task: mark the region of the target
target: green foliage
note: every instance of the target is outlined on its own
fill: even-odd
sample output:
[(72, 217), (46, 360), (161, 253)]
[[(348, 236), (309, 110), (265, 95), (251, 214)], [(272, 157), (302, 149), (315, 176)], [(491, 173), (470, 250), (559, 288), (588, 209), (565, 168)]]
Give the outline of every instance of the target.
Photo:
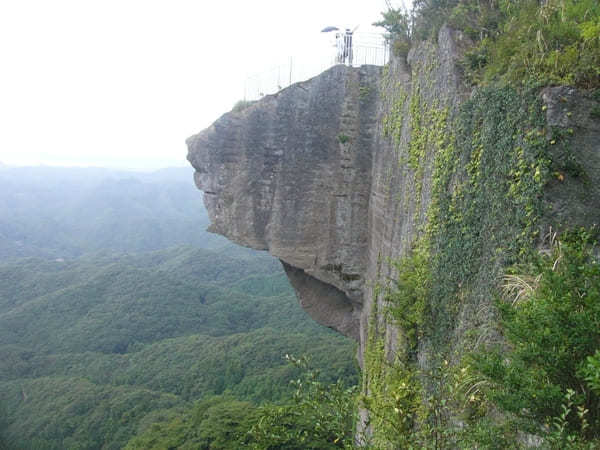
[(463, 384), (465, 372), (453, 370), (448, 361), (436, 356), (440, 363), (431, 365), (430, 369), (424, 369), (412, 358), (401, 351), (390, 362), (390, 357), (386, 355), (383, 338), (378, 337), (373, 322), (369, 330), (369, 339), (365, 353), (365, 371), (361, 398), (361, 405), (369, 410), (369, 419), (370, 433), (362, 438), (371, 448), (456, 448), (458, 442), (466, 442), (469, 433), (450, 421), (451, 413), (457, 408), (452, 403), (457, 401), (459, 388)]
[(9, 421), (8, 435), (16, 443), (15, 447), (29, 449), (31, 441), (45, 442), (44, 448), (73, 448), (92, 449), (97, 448), (118, 449), (132, 435), (139, 420), (151, 410), (170, 408), (180, 402), (175, 396), (133, 387), (105, 387), (96, 385), (82, 378), (66, 377), (54, 377), (31, 380), (19, 380), (2, 384), (2, 394), (0, 401), (6, 403)]
[(227, 397), (211, 397), (197, 403), (194, 407), (176, 416), (169, 421), (155, 422), (137, 436), (131, 439), (124, 448), (128, 450), (159, 450), (169, 448), (188, 449), (234, 450), (245, 447), (248, 431), (255, 421), (256, 413), (256, 407), (251, 403), (243, 402)]
[(407, 93), (402, 89), (398, 87), (396, 98), (393, 99), (391, 107), (388, 113), (383, 117), (383, 130), (384, 136), (392, 138), (395, 145), (399, 146), (402, 135), (404, 120), (404, 115), (405, 105), (407, 98)]
[[(588, 449), (596, 449), (600, 441), (588, 441), (584, 436), (589, 427), (587, 419), (589, 411), (582, 404), (576, 405), (575, 392), (568, 388), (561, 406), (562, 410), (561, 415), (552, 419), (551, 431), (545, 436), (545, 441), (551, 449), (567, 449), (571, 450)], [(569, 421), (573, 419), (575, 416), (580, 424), (578, 432), (570, 431)]]
[(365, 353), (365, 371), (364, 382), (360, 399), (361, 405), (370, 411), (369, 424), (372, 428), (372, 435), (362, 437), (369, 445), (375, 448), (385, 448), (392, 445), (396, 448), (409, 448), (410, 444), (414, 442), (413, 437), (414, 427), (418, 419), (422, 390), (415, 366), (398, 358), (391, 362), (386, 358), (383, 339), (377, 336), (376, 331), (372, 325), (369, 330), (369, 339)]
[(425, 322), (426, 314), (425, 310), (432, 283), (430, 268), (430, 255), (422, 240), (415, 247), (410, 255), (393, 263), (398, 275), (392, 287), (388, 292), (385, 298), (391, 318), (399, 327), (404, 336), (407, 355), (411, 358), (416, 357), (417, 346), (419, 339), (423, 337), (423, 326)]
[(588, 356), (586, 360), (585, 364), (581, 369), (580, 373), (583, 377), (592, 391), (598, 396), (600, 396), (600, 350), (597, 350), (594, 355)]
[(450, 24), (464, 30), (477, 42), (474, 48), (467, 53), (465, 67), (475, 81), (490, 81), (499, 79), (508, 82), (520, 84), (524, 81), (535, 81), (547, 84), (563, 84), (589, 88), (599, 87), (600, 83), (600, 7), (596, 0), (552, 0), (545, 2), (534, 0), (513, 1), (505, 0), (490, 9), (488, 2), (479, 3), (471, 2), (461, 3), (455, 7), (450, 18)]
[[(515, 88), (510, 86), (481, 88), (455, 114), (425, 99), (419, 92), (418, 83), (414, 83), (410, 101), (401, 103), (394, 111), (402, 113), (405, 103), (410, 115), (411, 142), (406, 150), (406, 166), (417, 173), (431, 170), (431, 198), (426, 220), (413, 219), (423, 224), (413, 250), (400, 260), (393, 262), (396, 272), (383, 299), (390, 315), (399, 329), (399, 342), (391, 344), (395, 354), (385, 354), (383, 338), (378, 336), (375, 318), (369, 329), (369, 339), (365, 354), (364, 403), (369, 409), (373, 434), (371, 443), (377, 448), (513, 448), (517, 434), (528, 429), (519, 423), (492, 420), (494, 405), (482, 394), (489, 382), (480, 373), (456, 364), (465, 350), (494, 335), (495, 309), (489, 304), (506, 265), (528, 260), (534, 252), (542, 217), (545, 213), (544, 188), (553, 169), (564, 164), (556, 147), (567, 146), (569, 135), (547, 128), (538, 87)], [(384, 119), (384, 131), (397, 142), (405, 121), (402, 117), (397, 124), (389, 113)], [(402, 386), (415, 397), (400, 395)], [(469, 425), (456, 427), (456, 420)]]
[(413, 170), (422, 172), (423, 162), (427, 148), (427, 144), (428, 134), (425, 129), (428, 123), (425, 117), (424, 110), (425, 110), (420, 90), (419, 84), (415, 81), (411, 94), (409, 106), (411, 137), (409, 144), (408, 155), (408, 164)]
[(562, 242), (555, 245), (550, 253), (538, 257), (529, 267), (529, 277), (521, 272), (528, 268), (518, 267), (520, 280), (534, 279), (528, 288), (520, 289), (512, 298), (499, 304), (503, 329), (511, 351), (496, 349), (475, 355), (476, 368), (488, 383), (484, 393), (490, 401), (524, 421), (532, 431), (539, 430), (541, 425), (552, 422), (561, 437), (575, 434), (581, 438), (592, 439), (600, 437), (600, 399), (597, 388), (597, 361), (594, 355), (600, 345), (600, 269), (590, 241), (590, 234), (584, 231), (564, 235)]
[(541, 103), (536, 89), (520, 91), (508, 87), (481, 89), (468, 101), (464, 103), (452, 127), (455, 131), (455, 139), (448, 140), (436, 158), (434, 166), (432, 200), (428, 216), (427, 233), (430, 239), (431, 267), (433, 283), (428, 305), (430, 329), (429, 333), (437, 344), (443, 347), (451, 330), (456, 326), (455, 319), (465, 302), (479, 302), (490, 296), (504, 264), (512, 262), (530, 252), (536, 239), (539, 220), (544, 211), (543, 188), (549, 175), (550, 160)]
[[(27, 440), (42, 439), (44, 448), (61, 447), (64, 440), (95, 448), (93, 442), (115, 442), (115, 446), (123, 444), (136, 430), (136, 424), (157, 408), (185, 405), (189, 401), (224, 393), (255, 402), (276, 401), (291, 395), (290, 380), (297, 378), (298, 372), (284, 363), (281, 355), (292, 352), (310, 354), (324, 370), (323, 379), (328, 382), (342, 380), (350, 385), (356, 383), (356, 369), (353, 362), (354, 345), (346, 339), (317, 325), (300, 310), (282, 271), (271, 259), (263, 255), (242, 253), (235, 257), (199, 249), (179, 248), (145, 254), (106, 258), (90, 257), (62, 263), (28, 259), (0, 266), (0, 324), (0, 359), (6, 363), (0, 366), (0, 401), (7, 405), (7, 433)], [(140, 393), (141, 397), (153, 395), (171, 395), (172, 404), (166, 405), (137, 400), (121, 408), (137, 411), (125, 425), (118, 421), (106, 429), (113, 404), (101, 401), (93, 408), (81, 406), (82, 400), (122, 395), (120, 389)], [(75, 398), (54, 383), (65, 379), (85, 393)], [(27, 386), (27, 402), (21, 402), (20, 387), (35, 383), (34, 395)], [(81, 416), (90, 418), (86, 425), (65, 427)], [(52, 430), (41, 435), (43, 429)]]
[(589, 88), (598, 87), (600, 83), (600, 6), (596, 0), (552, 0), (541, 3), (535, 0), (527, 0), (518, 2), (506, 1), (502, 3), (501, 10), (503, 17), (497, 37), (482, 41), (477, 52), (488, 54), (484, 77), (488, 80), (499, 78), (512, 82), (519, 83), (523, 80), (534, 80), (546, 83), (573, 85)]
[(479, 41), (497, 34), (503, 17), (501, 9), (498, 6), (499, 3), (495, 0), (482, 0), (477, 2), (469, 1), (463, 1), (455, 2), (447, 17), (447, 22), (452, 28), (461, 30), (474, 41)]
[(409, 105), (411, 136), (406, 164), (415, 171), (416, 204), (420, 204), (420, 176), (424, 173), (428, 151), (435, 155), (432, 174), (431, 199), (423, 234), (411, 254), (395, 263), (398, 281), (393, 283), (386, 300), (405, 340), (401, 345), (412, 355), (424, 337), (441, 352), (448, 347), (449, 337), (457, 325), (457, 316), (466, 303), (476, 304), (489, 296), (504, 264), (529, 252), (537, 235), (537, 228), (543, 209), (542, 194), (549, 172), (548, 142), (544, 127), (544, 117), (537, 89), (518, 91), (510, 87), (482, 89), (464, 104), (458, 115), (451, 118), (446, 108), (426, 104), (415, 82)]
[[(130, 346), (185, 334), (200, 333), (216, 336), (248, 331), (267, 324), (281, 330), (282, 324), (273, 318), (280, 315), (289, 317), (288, 329), (293, 330), (297, 323), (311, 324), (308, 319), (294, 304), (293, 292), (288, 284), (280, 283), (285, 276), (274, 260), (263, 255), (255, 255), (251, 262), (244, 258), (232, 258), (214, 252), (188, 248), (181, 248), (154, 253), (127, 257), (87, 258), (75, 261), (59, 262), (30, 259), (0, 266), (0, 302), (2, 306), (0, 344), (30, 346), (43, 351), (125, 353)], [(269, 295), (260, 294), (280, 286)], [(237, 283), (245, 288), (246, 292), (237, 289)], [(137, 323), (136, 328), (129, 327), (129, 323)]]
[[(585, 179), (585, 171), (568, 145), (572, 131), (547, 128), (539, 85), (567, 84), (590, 89), (600, 86), (599, 3), (590, 0), (538, 1), (417, 0), (411, 13), (401, 17), (388, 14), (380, 25), (389, 30), (407, 23), (411, 42), (435, 37), (443, 22), (466, 33), (475, 43), (464, 59), (464, 69), (474, 82), (484, 82), (457, 113), (446, 110), (420, 93), (419, 81), (413, 76), (411, 98), (384, 78), (390, 98), (382, 129), (397, 147), (406, 142), (404, 166), (414, 172), (417, 212), (413, 217), (414, 224), (423, 224), (412, 252), (393, 264), (397, 274), (383, 300), (399, 331), (400, 342), (384, 345), (373, 318), (365, 353), (364, 404), (370, 409), (374, 448), (518, 448), (517, 436), (523, 433), (546, 434), (546, 443), (554, 448), (593, 448), (598, 431), (598, 382), (600, 375), (597, 305), (598, 266), (581, 260), (569, 264), (561, 259), (552, 284), (540, 283), (539, 291), (557, 310), (533, 309), (511, 328), (507, 317), (514, 308), (503, 304), (501, 312), (512, 353), (500, 348), (485, 368), (504, 380), (492, 382), (489, 373), (463, 365), (453, 368), (465, 350), (497, 335), (495, 308), (490, 304), (506, 266), (526, 262), (542, 269), (535, 250), (540, 241), (539, 231), (548, 211), (545, 188), (554, 172)], [(423, 175), (431, 173), (431, 199), (425, 221), (419, 214)], [(570, 274), (557, 275), (566, 266), (595, 268), (569, 285)], [(403, 384), (416, 398), (397, 394)], [(497, 418), (497, 407), (505, 411), (504, 421)], [(426, 75), (428, 67), (412, 67)], [(410, 128), (410, 141), (401, 137)], [(463, 421), (464, 430), (455, 426), (457, 420)], [(557, 290), (555, 298), (543, 289)], [(581, 334), (568, 334), (580, 326)], [(528, 308), (518, 304), (519, 314)], [(569, 305), (568, 297), (580, 300)], [(420, 365), (414, 364), (418, 350)]]
[(359, 89), (359, 98), (362, 100), (368, 98), (371, 94), (372, 90), (370, 86), (360, 86)]
[(260, 450), (277, 449), (320, 449), (351, 448), (353, 439), (352, 431), (354, 416), (354, 388), (347, 389), (340, 381), (330, 384), (321, 381), (318, 372), (309, 368), (307, 358), (296, 359), (288, 356), (288, 360), (302, 373), (292, 383), (294, 390), (293, 396), (280, 404), (268, 404), (258, 407), (251, 403), (241, 402), (228, 397), (212, 397), (196, 404), (194, 408), (169, 420), (154, 423), (127, 444), (126, 449), (160, 449), (165, 448), (198, 449), (229, 449), (248, 448)]
[[(427, 163), (427, 152), (441, 152), (444, 147), (448, 145), (448, 109), (439, 107), (438, 102), (426, 103), (421, 92), (421, 87), (418, 81), (414, 81), (409, 95), (400, 84), (393, 87), (390, 102), (389, 109), (383, 118), (383, 134), (391, 139), (397, 153), (399, 165), (405, 163), (412, 170), (414, 177), (414, 193), (416, 210), (420, 210), (424, 174)], [(400, 151), (404, 129), (405, 118), (408, 118), (408, 128), (410, 139), (408, 143), (408, 150), (405, 154)], [(390, 88), (389, 83), (384, 78), (384, 82)]]
[(249, 447), (262, 450), (289, 449), (320, 449), (351, 448), (353, 443), (354, 399), (354, 388), (347, 388), (339, 381), (333, 384), (325, 384), (319, 380), (319, 371), (309, 370), (308, 361), (304, 358), (298, 359), (288, 357), (293, 364), (303, 370), (302, 377), (292, 382), (295, 389), (292, 402), (281, 405), (266, 405), (259, 408), (257, 420), (250, 431)]
[(343, 134), (339, 134), (338, 137), (338, 139), (339, 143), (344, 144), (345, 144), (350, 141), (350, 137), (347, 135)]
[(452, 137), (448, 128), (448, 108), (440, 108), (436, 100), (431, 104), (425, 104), (421, 94), (421, 89), (418, 83), (414, 83), (409, 106), (411, 133), (411, 138), (408, 150), (408, 166), (414, 170), (415, 180), (416, 210), (420, 209), (421, 203), (423, 180), (426, 164), (427, 151), (431, 151), (435, 154), (443, 154)]
[(457, 0), (415, 0), (413, 3), (413, 13), (414, 19), (413, 34), (416, 39), (423, 40), (432, 38), (436, 39), (438, 31), (450, 15), (453, 7), (460, 2)]
[(445, 23), (464, 32), (475, 44), (467, 53), (463, 64), (468, 76), (476, 83), (500, 80), (518, 85), (531, 81), (549, 84), (564, 84), (587, 88), (596, 88), (600, 86), (600, 4), (595, 0), (550, 0), (541, 2), (537, 0), (416, 0), (410, 13), (399, 10), (390, 10), (384, 13), (384, 20), (375, 24), (385, 28), (396, 41), (402, 55), (406, 55), (411, 43), (417, 40), (436, 39), (440, 27)]
[[(279, 262), (264, 254), (228, 244), (212, 251), (188, 246), (160, 248), (171, 243), (193, 243), (214, 248), (218, 242), (197, 229), (208, 221), (189, 170), (161, 171), (150, 175), (88, 169), (3, 169), (0, 174), (0, 233), (4, 238), (0, 245), (0, 362), (0, 440), (11, 448), (43, 450), (121, 448), (137, 433), (170, 422), (164, 440), (156, 440), (155, 448), (178, 447), (179, 435), (191, 429), (189, 423), (202, 423), (202, 432), (193, 436), (207, 447), (240, 448), (230, 434), (236, 420), (262, 402), (287, 400), (294, 390), (289, 381), (298, 378), (301, 370), (287, 365), (281, 356), (287, 353), (309, 354), (323, 370), (322, 381), (329, 384), (339, 379), (351, 385), (356, 383), (354, 343), (316, 324), (301, 310)], [(194, 400), (203, 405), (197, 416), (187, 415)], [(217, 394), (223, 399), (210, 404), (201, 401)], [(157, 249), (151, 252), (122, 254), (118, 251)], [(103, 248), (108, 250), (92, 254), (84, 252)], [(19, 245), (19, 233), (29, 236)], [(239, 423), (245, 434), (250, 426)]]
[(396, 56), (406, 58), (411, 46), (412, 36), (412, 18), (409, 12), (402, 8), (392, 9), (382, 12), (382, 20), (374, 23), (373, 26), (383, 27), (387, 33), (387, 39), (393, 43), (393, 51)]

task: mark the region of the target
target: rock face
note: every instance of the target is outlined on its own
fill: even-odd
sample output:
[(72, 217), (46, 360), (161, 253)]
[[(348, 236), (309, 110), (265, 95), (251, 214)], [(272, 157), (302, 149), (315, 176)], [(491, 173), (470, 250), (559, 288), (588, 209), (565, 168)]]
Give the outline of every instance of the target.
[(563, 86), (543, 89), (542, 98), (547, 107), (546, 119), (549, 126), (562, 130), (570, 136), (571, 141), (570, 150), (567, 155), (554, 154), (554, 158), (564, 160), (564, 178), (562, 182), (555, 181), (547, 186), (546, 193), (552, 208), (552, 215), (556, 222), (567, 225), (588, 227), (600, 224), (600, 185), (597, 181), (600, 176), (600, 108), (597, 95), (593, 97), (590, 93), (580, 92), (575, 89)]
[(188, 140), (189, 160), (196, 170), (195, 181), (205, 195), (205, 201), (212, 224), (209, 230), (221, 234), (242, 245), (269, 252), (281, 260), (303, 306), (316, 321), (358, 339), (367, 263), (369, 194), (377, 119), (380, 67), (367, 66), (357, 69), (337, 65), (316, 78), (292, 86), (251, 105), (242, 111), (227, 113), (206, 130)]
[[(423, 189), (424, 201), (415, 209), (414, 187), (399, 169), (398, 157), (389, 138), (384, 137), (382, 118), (390, 108), (397, 88), (411, 92), (411, 72), (403, 61), (394, 61), (384, 75), (382, 67), (368, 66), (357, 68), (337, 66), (306, 82), (299, 83), (252, 104), (242, 111), (226, 113), (206, 130), (188, 139), (189, 161), (196, 170), (195, 179), (197, 185), (205, 194), (205, 202), (212, 224), (209, 230), (223, 235), (241, 245), (268, 251), (281, 260), (303, 307), (318, 322), (359, 340), (361, 354), (366, 339), (367, 323), (374, 297), (373, 286), (377, 278), (393, 276), (388, 259), (402, 257), (415, 236), (415, 217), (421, 216), (427, 205), (428, 188)], [(458, 97), (464, 96), (455, 64), (463, 42), (445, 27), (440, 34), (440, 45), (419, 48), (410, 54), (411, 65), (429, 66), (432, 76), (427, 79), (428, 97), (458, 105)]]
[[(436, 132), (432, 123), (456, 117), (462, 104), (473, 94), (464, 82), (458, 62), (469, 43), (464, 36), (443, 26), (436, 43), (426, 42), (411, 50), (407, 61), (395, 60), (386, 68), (367, 66), (356, 68), (337, 66), (312, 79), (255, 102), (242, 111), (226, 113), (205, 131), (188, 139), (189, 160), (196, 170), (195, 179), (204, 196), (212, 225), (209, 229), (245, 246), (268, 251), (280, 259), (303, 307), (316, 321), (358, 340), (361, 365), (372, 311), (376, 311), (377, 333), (384, 336), (386, 357), (391, 361), (398, 350), (398, 330), (385, 319), (379, 287), (397, 275), (390, 261), (405, 258), (423, 229), (431, 203), (437, 143), (444, 137), (424, 138), (425, 134)], [(554, 155), (571, 173), (560, 175), (545, 187), (552, 224), (591, 225), (600, 221), (600, 183), (592, 182), (600, 177), (600, 133), (598, 100), (569, 88), (549, 88), (542, 92), (548, 127), (556, 127), (574, 136), (572, 145), (579, 151), (571, 155)], [(470, 294), (482, 302), (456, 311), (459, 325), (446, 338), (451, 343), (461, 341), (465, 328), (488, 319), (474, 317), (482, 311), (490, 311), (489, 291), (472, 289)], [(426, 368), (431, 351), (424, 340), (418, 351), (419, 366)], [(420, 151), (412, 144), (418, 131), (426, 142)], [(414, 122), (419, 109), (422, 123)], [(466, 168), (469, 160), (456, 162)], [(418, 156), (418, 167), (410, 161)]]

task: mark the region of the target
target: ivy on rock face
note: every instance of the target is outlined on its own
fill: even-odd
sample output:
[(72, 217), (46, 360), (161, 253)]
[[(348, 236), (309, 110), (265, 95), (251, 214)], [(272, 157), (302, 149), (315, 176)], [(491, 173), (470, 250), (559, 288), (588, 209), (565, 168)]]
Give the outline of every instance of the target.
[(474, 96), (463, 105), (452, 127), (455, 132), (455, 141), (446, 147), (448, 154), (439, 154), (434, 173), (434, 189), (428, 227), (432, 257), (431, 264), (432, 276), (436, 281), (433, 285), (428, 309), (432, 334), (441, 345), (455, 325), (454, 321), (462, 307), (459, 302), (480, 302), (488, 299), (504, 266), (531, 252), (538, 233), (539, 220), (543, 213), (543, 189), (549, 174), (549, 147), (539, 90), (534, 88), (523, 91), (508, 86), (501, 88), (485, 88), (476, 91)]
[[(382, 445), (450, 447), (488, 444), (493, 448), (513, 442), (520, 429), (518, 425), (489, 422), (485, 412), (495, 401), (482, 402), (483, 393), (478, 384), (482, 376), (472, 367), (460, 365), (460, 357), (495, 333), (496, 312), (491, 300), (498, 294), (499, 282), (507, 266), (534, 259), (547, 208), (544, 189), (556, 165), (564, 162), (554, 159), (561, 153), (550, 149), (568, 145), (569, 135), (547, 127), (539, 87), (514, 87), (506, 85), (480, 88), (453, 114), (420, 98), (410, 100), (411, 148), (432, 153), (431, 198), (420, 236), (406, 256), (393, 264), (396, 274), (383, 291), (386, 312), (399, 331), (394, 360), (384, 350), (383, 337), (378, 337), (377, 326), (371, 325), (365, 356), (365, 378), (362, 403), (371, 411), (372, 439)], [(390, 116), (386, 116), (389, 137), (399, 143), (398, 130), (403, 129)], [(416, 174), (421, 173), (428, 158), (421, 156), (406, 162)], [(469, 426), (463, 429), (452, 424), (451, 416), (463, 415)], [(565, 389), (555, 391), (555, 405), (561, 407)], [(424, 123), (414, 115), (429, 118)], [(411, 395), (403, 395), (402, 386)]]

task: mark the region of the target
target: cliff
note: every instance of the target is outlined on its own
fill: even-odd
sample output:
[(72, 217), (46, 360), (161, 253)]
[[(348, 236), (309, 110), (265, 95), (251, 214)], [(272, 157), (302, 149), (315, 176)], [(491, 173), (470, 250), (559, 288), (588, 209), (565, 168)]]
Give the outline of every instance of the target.
[[(318, 76), (254, 103), (242, 111), (228, 113), (187, 142), (197, 185), (204, 192), (212, 230), (242, 245), (270, 252), (281, 260), (302, 305), (315, 320), (359, 341), (359, 360), (366, 373), (363, 391), (367, 408), (397, 407), (386, 403), (404, 376), (406, 364), (416, 365), (423, 389), (433, 391), (446, 382), (426, 376), (442, 364), (457, 362), (464, 352), (498, 339), (493, 301), (504, 269), (518, 261), (521, 254), (543, 245), (548, 230), (597, 224), (600, 219), (600, 130), (598, 98), (570, 87), (492, 87), (473, 89), (464, 79), (459, 62), (471, 42), (460, 33), (443, 26), (436, 43), (424, 42), (411, 50), (406, 61), (398, 58), (386, 67), (334, 67)], [(386, 419), (369, 418), (363, 413), (363, 427), (372, 434), (385, 429)], [(393, 294), (402, 277), (414, 277), (402, 282), (403, 289), (412, 282), (412, 294), (398, 299)], [(418, 292), (427, 287), (427, 296)]]
[(266, 97), (238, 113), (227, 113), (208, 129), (188, 140), (189, 159), (196, 170), (195, 181), (205, 194), (205, 201), (212, 224), (209, 230), (223, 235), (240, 244), (269, 252), (281, 260), (303, 306), (316, 321), (358, 339), (368, 256), (368, 229), (369, 191), (377, 126), (378, 90), (381, 68), (365, 66), (359, 69), (337, 66), (315, 78), (292, 86), (275, 95)]

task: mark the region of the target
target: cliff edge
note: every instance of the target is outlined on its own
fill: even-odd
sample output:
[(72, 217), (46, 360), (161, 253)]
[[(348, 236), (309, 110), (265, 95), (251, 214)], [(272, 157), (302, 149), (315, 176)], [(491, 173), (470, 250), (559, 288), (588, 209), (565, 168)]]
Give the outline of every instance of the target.
[[(459, 362), (462, 355), (487, 343), (501, 342), (495, 303), (506, 268), (547, 245), (545, 237), (552, 231), (582, 226), (587, 227), (600, 223), (600, 103), (597, 95), (569, 87), (553, 87), (497, 85), (475, 88), (465, 80), (460, 62), (471, 43), (466, 36), (445, 26), (439, 31), (437, 41), (422, 41), (404, 58), (394, 58), (387, 67), (333, 67), (319, 76), (266, 97), (242, 110), (225, 114), (209, 128), (188, 139), (189, 160), (196, 170), (195, 183), (204, 192), (212, 230), (242, 245), (269, 252), (280, 259), (302, 305), (315, 320), (359, 341), (359, 361), (364, 371), (362, 425), (358, 428), (373, 442), (385, 445), (392, 433), (404, 433), (401, 425), (388, 431), (389, 424), (400, 420), (397, 411), (406, 399), (393, 390), (404, 383), (414, 383), (411, 392), (443, 392), (447, 387), (439, 368)], [(427, 404), (413, 399), (407, 407), (413, 412)], [(455, 412), (443, 410), (448, 423)], [(379, 413), (370, 417), (366, 409), (377, 409)]]

